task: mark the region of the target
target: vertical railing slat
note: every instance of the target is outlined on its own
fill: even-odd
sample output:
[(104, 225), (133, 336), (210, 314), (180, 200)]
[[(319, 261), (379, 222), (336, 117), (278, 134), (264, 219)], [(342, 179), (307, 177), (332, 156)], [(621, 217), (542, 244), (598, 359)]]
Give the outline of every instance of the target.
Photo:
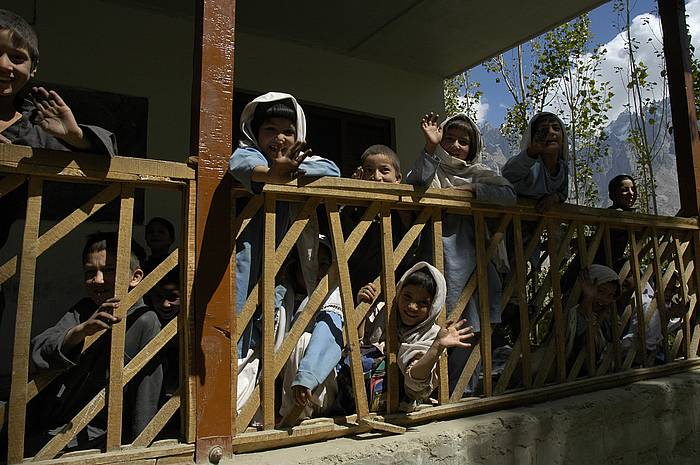
[(656, 228), (652, 228), (653, 267), (656, 285), (655, 295), (656, 305), (656, 311), (659, 315), (661, 330), (663, 341), (664, 360), (668, 361), (669, 354), (668, 345), (668, 310), (666, 306), (665, 288), (663, 276), (659, 243), (659, 234)]
[[(586, 316), (586, 354), (585, 359), (589, 378), (595, 376), (596, 359), (595, 338), (595, 330), (593, 322), (593, 315), (589, 313)], [(580, 222), (576, 222), (578, 251), (579, 257), (579, 262), (581, 265), (581, 269), (586, 269), (590, 266), (590, 262), (588, 258), (588, 249), (584, 229), (584, 225)], [(589, 310), (593, 313), (593, 308)]]
[(391, 213), (390, 205), (382, 203), (381, 214), (381, 225), (383, 264), (381, 279), (382, 290), (384, 295), (386, 312), (385, 328), (387, 351), (386, 355), (388, 380), (387, 403), (387, 413), (396, 412), (399, 404), (399, 380), (397, 360), (398, 347), (399, 345), (397, 328), (398, 316), (394, 310), (393, 304), (396, 294), (395, 269)]
[[(348, 266), (348, 260), (337, 202), (333, 199), (326, 202), (326, 206), (330, 225), (333, 247), (335, 251), (335, 267), (337, 271), (344, 316), (344, 328), (345, 342), (350, 355), (352, 381), (358, 420), (366, 418), (369, 412), (362, 367), (354, 300)], [(392, 305), (388, 301), (386, 305)]]
[(476, 254), (477, 262), (476, 271), (478, 280), (480, 311), (481, 341), (481, 352), (483, 379), (483, 390), (486, 397), (493, 396), (492, 377), (491, 325), (490, 316), (488, 265), (489, 261), (485, 245), (486, 229), (484, 217), (482, 213), (478, 212), (474, 214), (476, 235), (475, 239), (476, 245)]
[(185, 442), (192, 443), (196, 440), (195, 432), (196, 420), (196, 392), (194, 348), (194, 308), (193, 287), (195, 268), (195, 235), (196, 213), (196, 180), (190, 180), (188, 186), (182, 191), (183, 221), (182, 258), (180, 270), (182, 298), (178, 322), (180, 373), (180, 385), (181, 405), (180, 409), (181, 427), (181, 433)]
[[(435, 267), (444, 275), (444, 254), (442, 234), (442, 212), (441, 208), (434, 208), (432, 213), (433, 249), (433, 262)], [(438, 373), (439, 377), (438, 396), (438, 400), (441, 405), (449, 402), (449, 385), (448, 376), (447, 353), (440, 357), (438, 364)], [(447, 311), (446, 306), (443, 306), (438, 321), (441, 326), (445, 324)]]
[(26, 417), (27, 389), (30, 344), (34, 299), (35, 277), (39, 230), (42, 201), (43, 180), (32, 175), (29, 181), (27, 205), (20, 265), (20, 277), (15, 324), (11, 389), (8, 416), (8, 463), (13, 464), (22, 462), (24, 455), (24, 440)]
[[(621, 331), (617, 306), (614, 302), (610, 307), (612, 330), (612, 342), (614, 362), (614, 371), (618, 371), (620, 369), (621, 359), (620, 347)], [(612, 258), (612, 247), (610, 235), (610, 228), (608, 224), (604, 224), (604, 246), (606, 265), (611, 268), (613, 267)]]
[(275, 280), (277, 269), (275, 257), (276, 245), (276, 196), (267, 192), (265, 199), (264, 237), (262, 281), (260, 300), (262, 304), (263, 311), (262, 372), (261, 383), (263, 426), (265, 430), (274, 428), (275, 420), (274, 403), (275, 387), (274, 358)]
[(557, 235), (554, 231), (559, 227), (559, 223), (551, 219), (547, 226), (547, 241), (550, 263), (550, 273), (553, 297), (553, 307), (554, 311), (557, 373), (558, 382), (562, 383), (566, 381), (566, 355), (565, 351), (566, 337), (564, 315), (563, 316), (559, 268), (561, 258), (557, 252), (558, 245), (554, 239)]
[(641, 354), (644, 365), (646, 365), (646, 361), (644, 355), (646, 352), (646, 333), (644, 311), (642, 297), (642, 290), (640, 273), (639, 244), (636, 239), (636, 234), (633, 229), (629, 229), (630, 249), (630, 264), (635, 286), (635, 301), (637, 321), (638, 341), (637, 340), (639, 354)]
[[(108, 391), (108, 398), (107, 451), (116, 451), (121, 447), (122, 431), (123, 396), (124, 388), (123, 376), (124, 366), (124, 350), (128, 307), (121, 306), (113, 312), (122, 319), (111, 327), (110, 361)], [(129, 289), (131, 247), (134, 204), (134, 184), (123, 184), (120, 198), (120, 213), (116, 262), (115, 295), (120, 301), (124, 301)]]
[(520, 324), (521, 329), (520, 334), (523, 380), (525, 387), (529, 388), (532, 384), (532, 369), (530, 357), (530, 323), (526, 290), (527, 265), (522, 244), (524, 245), (523, 240), (521, 218), (518, 214), (513, 217), (514, 236), (515, 264), (515, 269), (517, 292), (519, 308)]

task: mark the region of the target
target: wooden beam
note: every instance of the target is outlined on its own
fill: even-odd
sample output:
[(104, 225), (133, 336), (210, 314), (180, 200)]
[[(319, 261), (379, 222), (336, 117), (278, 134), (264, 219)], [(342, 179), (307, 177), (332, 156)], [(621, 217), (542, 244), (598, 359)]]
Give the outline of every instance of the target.
[(700, 140), (697, 128), (697, 119), (690, 61), (689, 40), (687, 32), (685, 4), (684, 0), (658, 0), (658, 7), (662, 25), (664, 49), (671, 107), (674, 140), (682, 216), (697, 216), (700, 210)]
[(29, 354), (32, 320), (36, 265), (40, 217), (42, 201), (42, 192), (43, 182), (40, 178), (32, 177), (29, 182), (27, 207), (22, 249), (17, 311), (14, 336), (14, 342), (12, 368), (12, 380), (9, 406), (8, 449), (8, 464), (22, 463), (24, 456), (24, 440), (26, 413)]
[(194, 288), (196, 331), (195, 351), (197, 384), (196, 459), (198, 463), (206, 462), (211, 448), (222, 447), (225, 457), (231, 457), (232, 411), (235, 407), (235, 399), (231, 399), (231, 345), (236, 343), (232, 338), (232, 317), (235, 300), (232, 290), (233, 272), (231, 262), (234, 244), (231, 228), (231, 177), (227, 174), (228, 160), (232, 153), (234, 29), (235, 25), (235, 0), (197, 0), (195, 8), (195, 37), (191, 127), (191, 152), (199, 157), (197, 173), (196, 245), (196, 266), (193, 284)]

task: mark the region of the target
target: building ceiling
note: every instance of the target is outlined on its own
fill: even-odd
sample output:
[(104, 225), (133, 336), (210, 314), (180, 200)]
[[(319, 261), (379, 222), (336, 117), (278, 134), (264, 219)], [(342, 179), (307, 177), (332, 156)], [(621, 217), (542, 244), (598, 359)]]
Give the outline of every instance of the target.
[(606, 0), (561, 0), (555, 1), (533, 0), (387, 0), (320, 1), (314, 0), (274, 2), (238, 0), (237, 4), (236, 21), (238, 29), (247, 32), (287, 40), (413, 71), (448, 76), (470, 67), (602, 4)]
[[(244, 32), (297, 43), (425, 74), (447, 76), (476, 65), (489, 58), (602, 4), (608, 0), (339, 0), (334, 1), (320, 0), (283, 1), (237, 0), (236, 5), (236, 28)], [(111, 0), (121, 3), (139, 5), (143, 8), (162, 11), (172, 15), (193, 17), (195, 1), (191, 0)]]

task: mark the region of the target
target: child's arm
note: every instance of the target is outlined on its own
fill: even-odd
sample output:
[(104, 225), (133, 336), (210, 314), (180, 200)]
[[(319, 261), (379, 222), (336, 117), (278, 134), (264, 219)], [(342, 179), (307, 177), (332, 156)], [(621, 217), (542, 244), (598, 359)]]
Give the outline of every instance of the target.
[(537, 161), (540, 156), (531, 156), (528, 150), (526, 149), (508, 160), (502, 168), (502, 174), (515, 188), (516, 192), (520, 195), (528, 195), (531, 188), (534, 183), (534, 176), (531, 169)]
[(434, 178), (439, 161), (434, 156), (435, 151), (442, 138), (442, 129), (437, 122), (438, 116), (431, 112), (423, 116), (421, 120), (421, 126), (425, 139), (425, 144), (424, 149), (416, 160), (412, 169), (408, 174), (406, 180), (408, 184), (420, 186), (429, 186)]
[(472, 183), (475, 198), (480, 201), (489, 202), (501, 205), (512, 205), (516, 204), (517, 200), (516, 192), (512, 186), (508, 185), (497, 185), (481, 183)]
[(48, 91), (42, 87), (33, 87), (31, 96), (36, 108), (35, 124), (51, 135), (64, 142), (77, 150), (101, 152), (116, 156), (116, 140), (113, 134), (99, 127), (78, 124), (70, 108), (56, 91)]
[(419, 359), (410, 366), (408, 370), (408, 375), (415, 380), (427, 380), (431, 375), (434, 367), (443, 351), (447, 348), (456, 347), (470, 348), (471, 344), (464, 342), (474, 336), (474, 332), (472, 327), (462, 328), (466, 324), (466, 320), (461, 320), (456, 323), (449, 321), (441, 328), (429, 350)]
[(121, 318), (117, 316), (113, 315), (114, 310), (119, 307), (119, 298), (110, 298), (102, 304), (88, 320), (73, 327), (65, 333), (62, 344), (60, 348), (62, 352), (69, 352), (74, 348), (83, 342), (85, 338), (94, 334), (100, 331), (110, 329), (112, 324), (119, 322)]

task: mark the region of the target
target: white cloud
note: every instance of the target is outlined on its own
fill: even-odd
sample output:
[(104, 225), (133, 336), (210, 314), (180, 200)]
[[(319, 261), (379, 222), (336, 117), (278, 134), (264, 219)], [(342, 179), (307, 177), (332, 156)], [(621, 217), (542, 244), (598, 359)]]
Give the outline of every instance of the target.
[[(661, 100), (666, 94), (662, 86), (663, 81), (660, 72), (662, 68), (662, 61), (656, 54), (663, 51), (662, 36), (660, 21), (658, 17), (651, 13), (646, 13), (638, 16), (633, 19), (631, 27), (631, 36), (637, 39), (639, 46), (635, 58), (638, 63), (643, 63), (648, 67), (649, 75), (649, 80), (657, 83), (653, 91), (643, 94), (643, 98), (649, 97), (655, 100)], [(624, 111), (627, 103), (628, 90), (626, 86), (629, 73), (629, 65), (625, 49), (627, 40), (626, 35), (623, 31), (617, 35), (603, 46), (606, 50), (600, 70), (600, 81), (610, 81), (614, 95), (611, 102), (613, 108), (607, 113), (611, 121)], [(686, 4), (687, 19), (694, 47), (700, 52), (700, 0), (690, 0)], [(622, 67), (622, 71), (617, 70)]]
[(465, 97), (460, 95), (459, 100), (459, 106), (462, 108), (466, 108), (469, 106), (471, 106), (469, 114), (476, 114), (476, 120), (477, 124), (483, 123), (486, 119), (490, 105), (486, 101), (486, 100), (482, 95), (476, 102), (472, 102), (471, 105), (468, 105)]

